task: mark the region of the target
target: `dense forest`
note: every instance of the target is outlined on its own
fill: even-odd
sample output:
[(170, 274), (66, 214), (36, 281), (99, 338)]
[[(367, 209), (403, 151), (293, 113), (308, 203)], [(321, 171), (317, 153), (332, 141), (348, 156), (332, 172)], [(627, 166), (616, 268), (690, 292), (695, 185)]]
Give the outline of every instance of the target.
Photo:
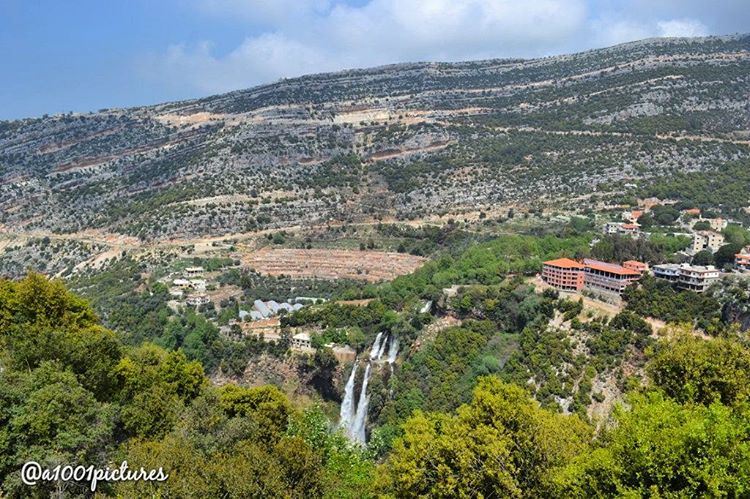
[[(466, 280), (467, 271), (478, 285), (467, 287), (449, 303), (464, 325), (443, 330), (403, 362), (391, 386), (396, 396), (376, 397), (387, 388), (372, 390), (378, 425), (366, 447), (348, 442), (320, 403), (295, 401), (273, 386), (245, 387), (230, 383), (218, 386), (208, 381), (202, 363), (188, 358), (184, 349), (153, 344), (129, 345), (103, 325), (91, 307), (59, 282), (33, 273), (19, 281), (0, 281), (0, 488), (10, 497), (59, 493), (60, 483), (41, 483), (31, 489), (21, 484), (18, 470), (30, 459), (48, 465), (85, 463), (100, 466), (127, 460), (131, 467), (164, 468), (170, 478), (164, 482), (101, 483), (98, 492), (110, 496), (227, 497), (413, 497), (422, 496), (459, 497), (720, 496), (741, 497), (750, 493), (750, 352), (746, 334), (716, 317), (714, 303), (678, 304), (683, 297), (647, 281), (642, 292), (661, 296), (651, 305), (632, 294), (629, 310), (608, 321), (578, 322), (579, 305), (549, 293), (535, 294), (518, 278), (503, 281), (498, 275), (518, 268), (504, 259), (502, 273), (485, 265), (472, 270), (469, 261), (486, 262), (484, 253), (498, 246), (490, 244), (382, 287), (382, 298), (363, 308), (327, 304), (289, 317), (290, 324), (324, 323), (328, 329), (356, 326), (366, 338), (381, 327), (416, 340), (430, 320), (411, 309), (409, 296), (425, 295), (447, 275)], [(624, 379), (625, 402), (616, 406), (606, 423), (589, 418), (583, 409), (594, 394), (585, 381), (621, 363), (632, 348), (642, 356), (643, 376)], [(562, 313), (573, 327), (590, 331), (590, 361), (582, 365), (566, 339), (545, 325), (549, 317)], [(641, 317), (671, 312), (682, 307), (670, 334), (655, 338)], [(576, 251), (576, 244), (536, 241), (543, 251)], [(87, 482), (65, 483), (65, 496), (88, 496)], [(555, 400), (567, 391), (578, 405), (562, 415)], [(691, 323), (705, 322), (709, 336), (695, 336)], [(535, 385), (524, 382), (534, 372)]]

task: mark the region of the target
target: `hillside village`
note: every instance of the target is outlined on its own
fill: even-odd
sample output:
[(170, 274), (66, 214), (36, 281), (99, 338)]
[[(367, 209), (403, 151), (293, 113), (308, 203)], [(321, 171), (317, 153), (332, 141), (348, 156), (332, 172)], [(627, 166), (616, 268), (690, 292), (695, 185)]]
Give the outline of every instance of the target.
[[(330, 252), (330, 264), (320, 265), (328, 250), (312, 249), (309, 260), (305, 249), (287, 249), (276, 244), (252, 253), (264, 256), (246, 258), (236, 244), (207, 246), (200, 257), (178, 259), (166, 273), (157, 271), (158, 261), (151, 260), (154, 270), (167, 291), (164, 299), (175, 321), (196, 314), (215, 327), (220, 336), (231, 342), (258, 340), (272, 349), (279, 348), (293, 355), (292, 365), (302, 365), (326, 350), (330, 351), (338, 366), (336, 390), (343, 390), (347, 369), (369, 346), (348, 326), (329, 328), (308, 320), (330, 306), (368, 310), (372, 300), (371, 295), (361, 295), (363, 287), (372, 282), (375, 271), (341, 273), (334, 269), (338, 262), (358, 261), (357, 265), (384, 271), (383, 263), (391, 259), (389, 279), (383, 279), (375, 284), (417, 271), (429, 259), (415, 258), (406, 269), (398, 266), (405, 261), (403, 253), (368, 250), (335, 250)], [(581, 301), (581, 321), (614, 316), (628, 309), (627, 296), (646, 276), (666, 283), (676, 291), (716, 296), (734, 278), (750, 282), (747, 245), (736, 245), (737, 234), (748, 233), (739, 223), (719, 217), (706, 218), (696, 209), (674, 209), (671, 203), (645, 199), (638, 209), (611, 211), (587, 221), (586, 256), (569, 255), (533, 263), (521, 259), (525, 281), (541, 294), (554, 290), (562, 300), (573, 303)], [(432, 317), (431, 334), (462, 324), (464, 312), (456, 304), (473, 292), (475, 285), (449, 281), (435, 294), (414, 305), (419, 317)], [(651, 245), (665, 237), (673, 249), (649, 258), (618, 260), (604, 258), (596, 249), (609, 245)], [(295, 286), (307, 278), (319, 283), (335, 283), (346, 274), (360, 294), (347, 297), (328, 291), (320, 294), (294, 292)], [(602, 392), (602, 400), (588, 405), (589, 414), (604, 414), (623, 394), (612, 385), (611, 373), (603, 372), (593, 380), (595, 393)], [(525, 223), (562, 224), (573, 226), (587, 219), (571, 215), (553, 218), (548, 215), (524, 215)], [(242, 284), (230, 276), (247, 275), (263, 280), (272, 279), (288, 291), (265, 291), (251, 284)], [(233, 375), (222, 368), (216, 378), (256, 376), (252, 359), (247, 366), (239, 365)], [(393, 338), (381, 340), (383, 353), (373, 351), (374, 359), (385, 356), (392, 344), (396, 349), (390, 365), (398, 366), (398, 348)], [(577, 334), (561, 317), (550, 317), (550, 325)], [(273, 376), (282, 366), (265, 361), (264, 376)], [(563, 411), (572, 411), (572, 399), (568, 396), (557, 400)], [(486, 219), (465, 223), (466, 230), (476, 230), (488, 223)], [(658, 330), (665, 326), (660, 319), (648, 318), (649, 323)], [(267, 255), (274, 255), (273, 266), (264, 266)], [(351, 428), (361, 441), (364, 430)], [(293, 241), (298, 238), (287, 231), (286, 237)], [(416, 339), (416, 349), (426, 340)], [(203, 261), (209, 262), (209, 268), (199, 265)], [(592, 341), (585, 335), (581, 342)], [(671, 208), (666, 216), (665, 207)]]

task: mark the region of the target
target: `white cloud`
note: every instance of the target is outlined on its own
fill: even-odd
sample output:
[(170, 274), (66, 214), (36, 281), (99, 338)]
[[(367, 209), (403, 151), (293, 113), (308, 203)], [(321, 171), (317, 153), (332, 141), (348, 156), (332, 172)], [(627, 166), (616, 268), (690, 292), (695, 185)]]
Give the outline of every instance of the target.
[(604, 47), (651, 37), (655, 35), (654, 31), (649, 26), (631, 20), (613, 19), (593, 21), (591, 26), (592, 36), (595, 46)]
[(708, 28), (699, 21), (694, 19), (674, 19), (662, 21), (653, 21), (645, 19), (638, 19), (610, 16), (603, 19), (598, 19), (591, 22), (592, 39), (594, 46), (601, 47), (609, 46), (621, 43), (655, 37), (685, 37), (706, 36), (709, 32)]
[(373, 0), (363, 7), (357, 8), (341, 5), (336, 6), (323, 22), (332, 42), (338, 46), (347, 47), (350, 52), (360, 49), (377, 50), (380, 58), (391, 60), (437, 59), (450, 60), (483, 56), (536, 55), (570, 38), (582, 27), (586, 17), (586, 7), (583, 0), (529, 0), (522, 2), (514, 0)]
[(693, 19), (674, 19), (667, 21), (662, 21), (657, 23), (659, 31), (659, 36), (666, 37), (687, 37), (706, 36), (709, 32), (708, 28), (703, 24), (697, 20)]
[(211, 43), (172, 46), (163, 54), (152, 57), (142, 64), (142, 69), (158, 80), (181, 88), (184, 95), (215, 93), (309, 73), (408, 61), (444, 61), (502, 57), (531, 57), (604, 46), (655, 36), (695, 36), (708, 34), (710, 30), (697, 18), (674, 16), (680, 3), (665, 3), (655, 18), (648, 18), (644, 10), (632, 8), (646, 0), (387, 0), (370, 0), (355, 6), (340, 0), (193, 0), (202, 13), (231, 19), (247, 27), (248, 35), (240, 45), (223, 55), (215, 55)]
[(202, 93), (224, 92), (278, 79), (279, 77), (304, 74), (336, 69), (316, 48), (307, 46), (280, 33), (270, 33), (251, 38), (247, 38), (235, 49), (224, 57), (218, 57), (212, 54), (212, 44), (204, 42), (192, 47), (181, 45), (171, 46), (163, 57), (154, 57), (144, 64), (143, 70), (149, 72), (158, 79), (173, 79), (174, 87), (182, 87), (184, 83)]
[(251, 24), (270, 23), (273, 27), (258, 35), (247, 37), (239, 46), (222, 56), (213, 55), (211, 43), (206, 42), (191, 46), (173, 45), (160, 57), (152, 57), (141, 65), (143, 70), (158, 79), (170, 81), (173, 86), (191, 87), (202, 93), (220, 92), (307, 73), (414, 60), (456, 60), (506, 56), (527, 56), (542, 55), (571, 39), (583, 27), (586, 17), (585, 0), (400, 0), (371, 0), (362, 6), (352, 6), (331, 0), (198, 0), (199, 9), (210, 14), (239, 17)]

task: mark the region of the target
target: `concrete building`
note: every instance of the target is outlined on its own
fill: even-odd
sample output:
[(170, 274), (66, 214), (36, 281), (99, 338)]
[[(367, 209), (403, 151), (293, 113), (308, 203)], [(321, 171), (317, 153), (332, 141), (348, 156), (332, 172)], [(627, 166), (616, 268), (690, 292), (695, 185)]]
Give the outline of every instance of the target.
[(558, 289), (569, 291), (580, 291), (584, 286), (584, 266), (580, 263), (567, 257), (554, 260), (543, 262), (542, 280), (548, 284)]
[(660, 265), (655, 265), (650, 269), (655, 277), (671, 281), (677, 281), (680, 276), (680, 271), (681, 265), (677, 264), (658, 264)]
[(630, 223), (628, 224), (623, 224), (620, 228), (619, 232), (622, 234), (630, 235), (639, 234), (640, 232), (640, 227), (638, 224), (634, 223)]
[(201, 276), (204, 272), (204, 271), (203, 267), (197, 266), (195, 267), (187, 267), (185, 270), (185, 275), (189, 277), (196, 277)]
[(627, 266), (590, 259), (584, 259), (583, 263), (566, 258), (543, 262), (542, 280), (551, 286), (564, 291), (579, 291), (584, 288), (590, 291), (620, 295), (627, 286), (641, 277), (648, 267), (645, 263), (634, 261), (625, 262)]
[(192, 279), (188, 282), (190, 282), (190, 286), (194, 289), (200, 292), (206, 291), (207, 283), (205, 280), (201, 279)]
[(619, 227), (624, 224), (621, 222), (609, 222), (604, 225), (604, 233), (609, 235), (616, 234), (619, 232)]
[(187, 297), (186, 302), (188, 305), (193, 306), (205, 305), (210, 303), (210, 299), (207, 295), (203, 294), (194, 294)]
[(611, 235), (615, 234), (628, 235), (636, 235), (640, 233), (640, 226), (636, 223), (609, 222), (604, 225), (604, 233)]
[(695, 266), (690, 265), (681, 267), (680, 277), (678, 280), (678, 286), (683, 289), (690, 290), (699, 293), (703, 292), (714, 282), (718, 280), (720, 275), (719, 270), (712, 266)]
[(726, 228), (728, 224), (728, 220), (721, 218), (701, 218), (698, 220), (708, 222), (712, 231), (719, 232)]
[(720, 275), (719, 270), (712, 266), (698, 266), (687, 264), (664, 264), (653, 266), (652, 271), (655, 277), (665, 279), (675, 283), (678, 288), (693, 291), (699, 293), (704, 292), (711, 284), (719, 279)]
[(692, 252), (697, 253), (703, 250), (708, 250), (714, 253), (724, 244), (724, 235), (711, 231), (699, 231), (694, 234), (693, 241)]
[(622, 213), (622, 219), (626, 222), (633, 224), (637, 223), (638, 219), (645, 213), (641, 210), (627, 210)]
[(310, 335), (308, 333), (300, 332), (302, 333), (295, 334), (292, 338), (291, 344), (292, 348), (297, 349), (311, 349), (312, 347)]
[(627, 286), (641, 277), (640, 273), (617, 264), (609, 263), (591, 259), (585, 259), (583, 263), (584, 267), (584, 278), (585, 288), (591, 291), (620, 295)]

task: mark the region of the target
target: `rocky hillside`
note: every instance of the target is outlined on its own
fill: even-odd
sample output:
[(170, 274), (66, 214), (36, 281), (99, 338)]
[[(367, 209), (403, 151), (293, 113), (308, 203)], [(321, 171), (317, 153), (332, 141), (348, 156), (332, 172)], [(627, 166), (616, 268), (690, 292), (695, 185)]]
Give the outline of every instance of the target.
[(731, 161), (746, 161), (750, 156), (750, 35), (735, 37), (649, 40), (579, 54), (530, 60), (494, 60), (459, 63), (420, 63), (308, 76), (203, 99), (145, 107), (0, 122), (0, 231), (31, 233), (70, 232), (93, 229), (145, 239), (215, 235), (342, 220), (362, 221), (381, 217), (422, 218), (470, 210), (488, 210), (519, 206), (582, 206), (610, 200), (678, 172), (710, 172)]

